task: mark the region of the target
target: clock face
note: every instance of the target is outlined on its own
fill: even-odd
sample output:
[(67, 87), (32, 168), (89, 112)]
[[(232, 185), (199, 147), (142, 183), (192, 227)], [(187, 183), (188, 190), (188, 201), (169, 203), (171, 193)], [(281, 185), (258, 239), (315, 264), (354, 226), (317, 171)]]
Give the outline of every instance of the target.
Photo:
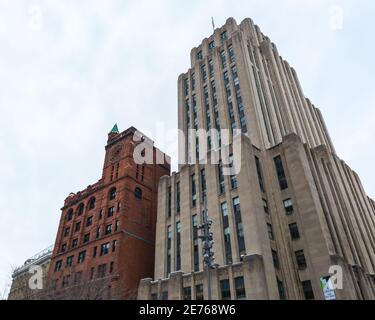
[(115, 146), (111, 152), (110, 156), (110, 160), (111, 162), (115, 162), (119, 160), (121, 157), (122, 145), (119, 145)]

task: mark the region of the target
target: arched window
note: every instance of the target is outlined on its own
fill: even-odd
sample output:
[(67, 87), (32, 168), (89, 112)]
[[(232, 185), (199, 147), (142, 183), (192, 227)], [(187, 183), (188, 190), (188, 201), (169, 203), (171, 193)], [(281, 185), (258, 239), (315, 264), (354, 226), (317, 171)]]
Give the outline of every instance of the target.
[(138, 187), (136, 187), (134, 193), (134, 194), (137, 199), (141, 199), (142, 197), (142, 190)]
[(68, 214), (67, 212), (67, 216), (66, 216), (68, 221), (72, 220), (73, 216), (73, 209), (69, 209)]
[(84, 211), (84, 204), (82, 203), (78, 206), (78, 210), (76, 211), (78, 211), (78, 215), (82, 215)]
[(95, 207), (96, 200), (95, 197), (92, 197), (89, 201), (88, 208), (89, 206), (89, 210), (94, 209)]
[(116, 198), (117, 192), (116, 188), (115, 187), (111, 189), (110, 190), (109, 195), (109, 199), (112, 200), (114, 200)]

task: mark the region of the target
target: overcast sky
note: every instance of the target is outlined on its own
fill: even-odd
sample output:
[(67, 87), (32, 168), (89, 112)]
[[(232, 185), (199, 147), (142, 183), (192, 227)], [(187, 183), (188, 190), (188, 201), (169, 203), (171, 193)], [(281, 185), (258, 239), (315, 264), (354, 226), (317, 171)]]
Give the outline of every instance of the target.
[[(251, 17), (278, 47), (280, 54), (296, 69), (306, 96), (322, 111), (338, 153), (360, 176), (369, 195), (375, 197), (375, 150), (372, 141), (375, 135), (375, 96), (374, 29), (375, 5), (374, 1), (306, 0), (183, 1), (49, 0), (0, 0), (0, 296), (8, 284), (11, 267), (21, 265), (26, 259), (54, 242), (63, 201), (70, 192), (75, 192), (97, 181), (101, 175), (107, 133), (116, 122), (121, 131), (132, 125), (150, 134), (154, 139), (157, 124), (169, 131), (177, 126), (177, 77), (188, 69), (191, 49), (212, 33), (211, 16), (215, 19), (216, 26), (221, 26), (230, 15), (239, 22), (246, 17)], [(168, 151), (168, 141), (159, 140), (157, 144)]]

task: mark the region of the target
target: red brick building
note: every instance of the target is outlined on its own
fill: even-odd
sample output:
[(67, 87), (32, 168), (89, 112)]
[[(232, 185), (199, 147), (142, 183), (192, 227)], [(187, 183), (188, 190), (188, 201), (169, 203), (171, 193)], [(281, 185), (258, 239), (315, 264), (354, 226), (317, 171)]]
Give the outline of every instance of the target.
[(98, 182), (75, 194), (71, 193), (66, 199), (63, 207), (48, 277), (49, 286), (46, 290), (46, 298), (58, 299), (135, 299), (140, 278), (153, 277), (154, 263), (154, 249), (157, 203), (157, 192), (159, 177), (170, 174), (169, 158), (154, 147), (150, 145), (154, 160), (161, 155), (164, 163), (160, 164), (136, 164), (133, 158), (134, 148), (143, 141), (135, 142), (132, 137), (137, 130), (132, 127), (119, 134), (116, 124), (108, 136), (102, 177)]

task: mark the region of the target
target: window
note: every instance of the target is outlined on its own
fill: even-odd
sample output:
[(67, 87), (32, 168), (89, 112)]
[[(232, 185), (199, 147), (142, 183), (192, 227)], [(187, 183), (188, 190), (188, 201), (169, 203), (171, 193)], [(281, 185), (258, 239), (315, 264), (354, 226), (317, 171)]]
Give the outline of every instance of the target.
[(303, 250), (298, 250), (300, 251), (296, 251), (295, 253), (297, 264), (299, 269), (305, 269), (307, 267), (305, 255)]
[(63, 279), (62, 286), (65, 287), (69, 286), (69, 283), (70, 275), (66, 275), (68, 276), (64, 276)]
[(176, 185), (176, 207), (177, 213), (180, 213), (180, 182), (177, 182)]
[(184, 86), (185, 96), (187, 96), (189, 92), (189, 83), (187, 78), (185, 79), (184, 80)]
[(244, 282), (244, 278), (242, 277), (236, 277), (234, 280), (235, 284), (235, 288), (236, 298), (238, 300), (242, 299), (246, 299), (246, 294)]
[(223, 31), (220, 36), (221, 41), (222, 43), (226, 40), (228, 39), (227, 31)]
[(312, 300), (314, 299), (314, 295), (311, 282), (309, 279), (308, 281), (304, 281), (302, 282), (302, 286), (306, 301), (307, 300)]
[(86, 253), (86, 251), (81, 251), (80, 253), (79, 251), (78, 260), (78, 264), (83, 263), (85, 259)]
[(62, 244), (61, 248), (61, 252), (65, 252), (66, 250), (67, 245), (66, 244)]
[(83, 243), (85, 243), (89, 242), (90, 238), (90, 233), (88, 233), (84, 235)]
[(172, 209), (171, 211), (172, 201), (172, 193), (170, 185), (168, 188), (168, 197), (167, 212), (167, 216), (170, 217), (171, 217), (171, 213)]
[(81, 222), (77, 222), (75, 225), (75, 232), (78, 232), (79, 231), (81, 226)]
[(70, 231), (70, 227), (66, 227), (64, 230), (64, 237), (68, 236)]
[(196, 214), (192, 216), (193, 237), (193, 258), (194, 270), (195, 272), (199, 271), (199, 253), (198, 238), (199, 240), (198, 233), (198, 218), (197, 214)]
[(268, 203), (266, 199), (262, 199), (263, 204), (264, 212), (268, 214), (269, 212)]
[(195, 207), (196, 205), (196, 189), (195, 176), (193, 173), (191, 176), (191, 195), (192, 207)]
[(114, 200), (116, 197), (117, 193), (117, 189), (114, 187), (110, 189), (109, 194), (109, 200)]
[(225, 280), (220, 280), (221, 300), (229, 300), (231, 299), (230, 288), (229, 280), (227, 279), (223, 279)]
[(191, 73), (191, 83), (192, 91), (196, 90), (195, 89), (195, 83), (196, 85), (195, 78), (195, 73)]
[(232, 263), (232, 259), (231, 242), (230, 232), (228, 214), (228, 206), (226, 202), (222, 202), (224, 203), (221, 203), (221, 211), (223, 227), (224, 246), (225, 256), (225, 263), (228, 264)]
[(203, 284), (198, 284), (200, 285), (196, 285), (195, 290), (196, 288), (195, 292), (196, 290), (196, 300), (204, 300), (203, 289)]
[(61, 270), (62, 264), (62, 260), (60, 260), (56, 261), (56, 262), (54, 271), (57, 272)]
[(112, 217), (114, 214), (114, 207), (110, 207), (109, 209), (108, 207), (108, 212), (107, 217)]
[(225, 193), (225, 183), (223, 171), (222, 161), (220, 161), (218, 167), (219, 189), (219, 193), (221, 194)]
[(271, 224), (267, 223), (267, 227), (268, 235), (270, 240), (275, 240), (274, 238), (273, 229)]
[(286, 298), (284, 286), (282, 281), (277, 278), (277, 283), (278, 289), (280, 300), (286, 300)]
[(73, 211), (74, 210), (70, 209), (67, 214), (67, 221), (68, 221), (72, 220), (73, 216)]
[(112, 243), (112, 252), (115, 252), (117, 245), (117, 240), (113, 240)]
[(259, 158), (255, 156), (256, 167), (257, 171), (258, 179), (260, 188), (262, 192), (265, 192), (264, 181), (262, 171), (260, 160)]
[(81, 281), (82, 277), (82, 273), (80, 270), (78, 273), (77, 271), (74, 275), (74, 284), (79, 284)]
[(78, 215), (82, 215), (84, 211), (84, 205), (82, 202), (78, 207)]
[(288, 187), (288, 186), (284, 169), (282, 161), (281, 156), (278, 156), (274, 158), (274, 161), (278, 178), (279, 182), (279, 187), (280, 185), (281, 190), (287, 189)]
[(230, 63), (234, 63), (235, 59), (234, 61), (234, 53), (232, 45), (231, 44), (228, 48)]
[(105, 276), (106, 272), (106, 264), (102, 264), (98, 266), (98, 278), (103, 278)]
[(279, 262), (278, 253), (274, 250), (272, 250), (272, 256), (274, 267), (278, 269), (279, 267)]
[(202, 51), (201, 50), (197, 52), (197, 59), (200, 60), (203, 58)]
[(201, 172), (200, 177), (201, 175), (201, 186), (203, 201), (206, 197), (206, 180), (205, 169), (202, 169)]
[(120, 227), (120, 221), (116, 220), (115, 225), (115, 231), (118, 231)]
[(105, 229), (105, 235), (107, 235), (111, 233), (112, 233), (112, 224), (110, 224), (106, 226)]
[(202, 80), (204, 83), (207, 79), (207, 75), (206, 66), (204, 65), (201, 66), (201, 72)]
[(168, 300), (168, 291), (163, 291), (162, 294), (162, 300)]
[(91, 226), (93, 221), (93, 217), (91, 216), (87, 218), (86, 223), (86, 227), (87, 227)]
[(181, 270), (181, 224), (182, 223), (178, 222), (176, 224), (176, 269), (177, 271)]
[(97, 227), (96, 232), (96, 238), (98, 239), (100, 236), (100, 227)]
[(93, 266), (90, 270), (90, 279), (91, 281), (94, 277), (94, 268)]
[(222, 50), (220, 54), (221, 56), (222, 68), (225, 69), (227, 65), (226, 60), (226, 55), (224, 50)]
[(244, 238), (243, 227), (241, 213), (240, 205), (240, 201), (239, 197), (237, 197), (232, 199), (235, 219), (237, 236), (238, 245), (239, 255), (240, 256), (246, 253), (245, 243)]
[(215, 44), (214, 41), (210, 41), (212, 42), (209, 42), (208, 48), (209, 46), (209, 51), (211, 51), (215, 48)]
[(90, 199), (89, 202), (88, 206), (89, 210), (94, 209), (95, 207), (96, 201), (95, 197), (94, 197)]
[(289, 215), (291, 215), (293, 212), (294, 211), (293, 204), (292, 200), (290, 198), (283, 201), (283, 202), (286, 214)]
[(76, 238), (77, 239), (73, 239), (72, 242), (72, 248), (73, 248), (77, 247), (78, 243), (78, 239)]
[(73, 260), (74, 256), (69, 256), (68, 258), (67, 256), (66, 263), (66, 267), (71, 267), (73, 264)]
[(101, 256), (105, 255), (109, 253), (109, 248), (110, 244), (109, 243), (105, 243), (101, 245), (101, 249), (100, 254)]
[(211, 60), (209, 60), (209, 75), (211, 78), (214, 74), (214, 68), (213, 61)]
[(140, 199), (142, 199), (142, 190), (138, 187), (136, 187), (134, 193), (135, 198)]
[(184, 287), (183, 290), (183, 300), (191, 300), (191, 287)]
[(114, 264), (113, 260), (110, 264), (110, 268), (109, 272), (112, 273), (113, 273), (114, 269)]
[(103, 216), (103, 209), (101, 209), (99, 213), (99, 220), (101, 220)]
[(297, 223), (291, 223), (293, 224), (289, 224), (289, 228), (292, 240), (296, 240), (300, 238), (300, 236), (298, 228)]
[(167, 264), (166, 277), (167, 275), (167, 278), (171, 271), (171, 252), (172, 232), (172, 228), (173, 227), (169, 226), (167, 228), (167, 245), (166, 243), (167, 249)]
[(97, 254), (97, 249), (96, 245), (93, 249), (93, 258), (95, 258)]
[[(232, 189), (236, 189), (238, 186), (237, 180), (237, 176), (234, 174), (230, 176), (231, 186)], [(235, 171), (234, 161), (233, 159), (233, 155), (230, 155), (229, 160), (230, 158), (230, 164), (231, 170)]]
[(117, 212), (120, 212), (121, 208), (121, 202), (118, 202), (117, 205)]

